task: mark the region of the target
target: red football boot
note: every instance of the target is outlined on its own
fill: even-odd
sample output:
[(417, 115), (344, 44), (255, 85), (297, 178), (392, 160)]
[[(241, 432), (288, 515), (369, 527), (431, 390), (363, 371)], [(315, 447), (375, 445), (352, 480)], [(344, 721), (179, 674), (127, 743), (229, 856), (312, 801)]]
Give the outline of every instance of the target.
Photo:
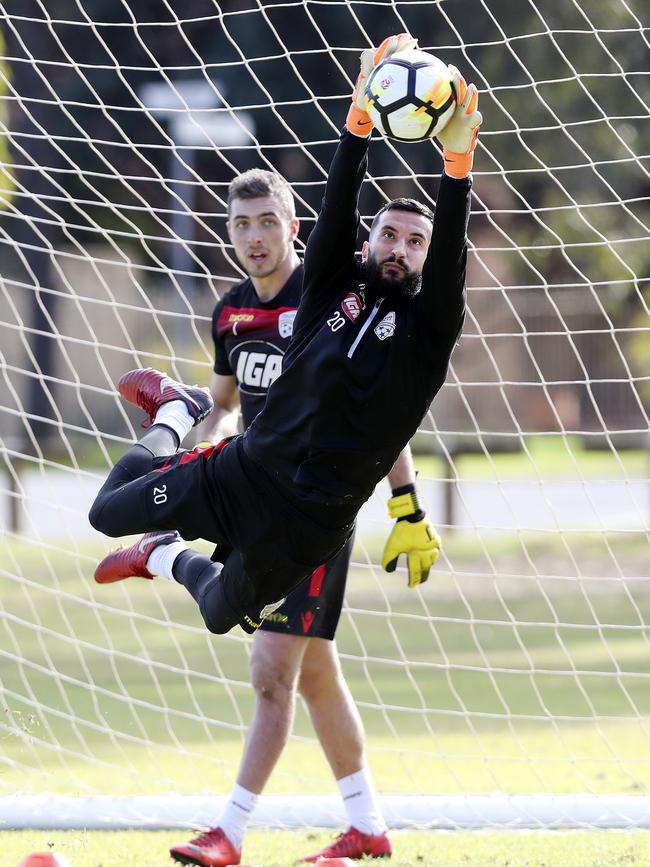
[(127, 401), (138, 406), (148, 414), (149, 418), (142, 423), (144, 428), (151, 425), (160, 406), (170, 401), (179, 400), (184, 402), (196, 426), (213, 410), (213, 401), (208, 389), (185, 385), (170, 378), (165, 374), (150, 368), (129, 371), (121, 377), (118, 383), (118, 390)]
[(137, 542), (129, 548), (119, 548), (109, 553), (99, 564), (94, 573), (95, 581), (100, 584), (113, 583), (131, 577), (140, 577), (150, 579), (154, 577), (149, 571), (146, 566), (149, 557), (155, 547), (182, 540), (176, 531), (155, 531), (146, 534)]
[(376, 835), (366, 835), (351, 826), (347, 831), (339, 835), (334, 842), (317, 852), (299, 859), (301, 863), (313, 863), (322, 858), (346, 858), (357, 860), (365, 857), (374, 858), (389, 858), (392, 854), (392, 846), (387, 833)]
[(174, 846), (170, 849), (170, 854), (173, 859), (182, 864), (191, 865), (199, 865), (199, 867), (226, 867), (240, 864), (241, 854), (230, 841), (221, 828), (216, 827), (198, 836), (187, 843)]

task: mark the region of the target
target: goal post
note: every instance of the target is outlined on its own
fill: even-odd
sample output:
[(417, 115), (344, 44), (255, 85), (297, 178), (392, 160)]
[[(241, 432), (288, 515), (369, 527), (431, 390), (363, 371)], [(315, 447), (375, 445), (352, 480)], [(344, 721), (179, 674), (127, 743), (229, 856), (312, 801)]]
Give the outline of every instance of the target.
[[(475, 163), (469, 238), (467, 320), (445, 384), (413, 440), (422, 499), (444, 542), (428, 583), (408, 591), (403, 567), (391, 576), (381, 571), (381, 549), (389, 531), (385, 481), (362, 509), (337, 642), (344, 673), (363, 718), (369, 763), (390, 827), (455, 828), (649, 827), (650, 819), (650, 584), (648, 534), (648, 419), (650, 336), (650, 124), (645, 9), (640, 0), (570, 3), (422, 2), (286, 2), (82, 3), (5, 0), (0, 18), (0, 600), (0, 827), (170, 827), (209, 823), (234, 781), (254, 701), (247, 668), (252, 641), (237, 629), (223, 637), (208, 635), (189, 596), (165, 581), (96, 586), (94, 566), (112, 544), (89, 527), (86, 513), (108, 470), (137, 433), (137, 417), (116, 394), (115, 382), (129, 368), (151, 366), (207, 385), (212, 369), (211, 312), (221, 295), (242, 276), (225, 230), (227, 186), (237, 173), (252, 167), (275, 168), (292, 184), (301, 223), (298, 245), (301, 254), (315, 219), (362, 50), (401, 30), (477, 84), (484, 121)], [(302, 705), (290, 740), (254, 820), (267, 827), (341, 826), (343, 817), (331, 775)], [(376, 210), (388, 199), (408, 195), (434, 205), (442, 160), (435, 144), (401, 145), (374, 134), (360, 201), (362, 242)]]

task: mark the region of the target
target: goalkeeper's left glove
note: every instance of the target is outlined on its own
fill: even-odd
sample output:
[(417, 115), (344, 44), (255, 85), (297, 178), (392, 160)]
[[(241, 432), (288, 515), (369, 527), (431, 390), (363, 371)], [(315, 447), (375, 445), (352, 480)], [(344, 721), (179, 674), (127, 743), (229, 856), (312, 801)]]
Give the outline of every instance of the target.
[(400, 34), (386, 37), (377, 49), (365, 49), (360, 56), (361, 67), (352, 94), (352, 102), (346, 120), (346, 126), (349, 131), (360, 137), (366, 137), (370, 135), (374, 126), (365, 108), (365, 89), (367, 80), (374, 67), (394, 54), (399, 51), (409, 50), (417, 47), (417, 41), (405, 32)]
[(483, 119), (478, 109), (478, 92), (474, 84), (467, 85), (465, 80), (456, 67), (449, 65), (449, 70), (452, 84), (456, 93), (456, 108), (450, 120), (436, 136), (443, 148), (444, 170), (447, 175), (459, 179), (468, 177), (471, 171), (477, 142), (478, 131)]
[(439, 536), (420, 507), (414, 485), (409, 484), (393, 490), (393, 496), (388, 501), (389, 516), (397, 519), (384, 548), (382, 559), (382, 567), (388, 572), (395, 571), (400, 554), (406, 554), (408, 565), (408, 586), (412, 588), (424, 582), (428, 579), (430, 569), (438, 559), (441, 541)]

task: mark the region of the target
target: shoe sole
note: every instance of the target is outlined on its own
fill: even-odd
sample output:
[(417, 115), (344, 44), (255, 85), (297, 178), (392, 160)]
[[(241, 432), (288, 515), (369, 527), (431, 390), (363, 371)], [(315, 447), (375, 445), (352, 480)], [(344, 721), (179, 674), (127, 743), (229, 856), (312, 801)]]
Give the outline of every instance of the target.
[(186, 865), (194, 865), (194, 867), (206, 867), (202, 863), (197, 861), (190, 856), (186, 856), (174, 854), (170, 854), (171, 858), (178, 863)]

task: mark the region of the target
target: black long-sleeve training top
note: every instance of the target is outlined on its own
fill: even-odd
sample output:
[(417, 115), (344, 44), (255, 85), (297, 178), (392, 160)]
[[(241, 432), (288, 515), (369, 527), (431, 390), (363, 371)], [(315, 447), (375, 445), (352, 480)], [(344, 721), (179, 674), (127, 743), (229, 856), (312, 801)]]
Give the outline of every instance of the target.
[(359, 223), (358, 196), (367, 165), (368, 142), (344, 130), (330, 169), (321, 211), (307, 244), (302, 297), (281, 375), (270, 387), (264, 407), (246, 433), (243, 444), (248, 455), (299, 498), (331, 505), (360, 506), (392, 467), (398, 455), (412, 437), (445, 379), (452, 350), (459, 336), (464, 317), (467, 241), (471, 179), (456, 180), (442, 175), (438, 194), (432, 238), (424, 266), (421, 291), (411, 300), (380, 300), (374, 305), (363, 306), (363, 270), (355, 255)]

